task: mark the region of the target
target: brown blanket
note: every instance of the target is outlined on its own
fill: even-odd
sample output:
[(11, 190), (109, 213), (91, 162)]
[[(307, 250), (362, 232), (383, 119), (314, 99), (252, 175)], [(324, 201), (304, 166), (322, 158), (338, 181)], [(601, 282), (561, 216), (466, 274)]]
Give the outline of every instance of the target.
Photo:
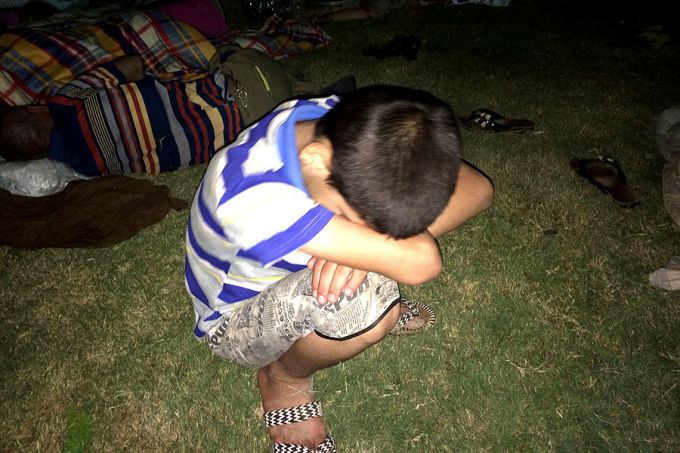
[(128, 239), (141, 230), (162, 220), (171, 209), (178, 210), (188, 208), (188, 202), (171, 196), (168, 187), (154, 184), (148, 181), (124, 176), (109, 176), (88, 180), (73, 181), (61, 192), (43, 197), (27, 197), (13, 194), (0, 188), (0, 244), (29, 249), (52, 247), (99, 247), (108, 246)]

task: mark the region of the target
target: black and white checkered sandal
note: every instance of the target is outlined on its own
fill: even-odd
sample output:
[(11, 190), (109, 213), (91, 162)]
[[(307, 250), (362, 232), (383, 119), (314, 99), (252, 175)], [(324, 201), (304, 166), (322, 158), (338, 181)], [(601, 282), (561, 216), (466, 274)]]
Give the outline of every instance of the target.
[[(270, 411), (264, 413), (265, 426), (268, 427), (291, 424), (304, 421), (314, 417), (318, 417), (322, 416), (321, 406), (318, 401), (313, 401), (302, 405), (290, 408), (279, 409)], [(318, 446), (316, 450), (312, 450), (307, 447), (299, 445), (284, 443), (277, 443), (273, 445), (273, 453), (336, 453), (336, 448), (335, 439), (329, 434), (323, 442)]]
[[(392, 335), (407, 335), (420, 332), (434, 325), (436, 321), (436, 316), (432, 308), (424, 303), (401, 299), (400, 303), (408, 307), (408, 311), (402, 314), (399, 318), (395, 326), (390, 333)], [(421, 316), (421, 311), (426, 318), (423, 324), (416, 328), (409, 328), (407, 325), (412, 319)]]

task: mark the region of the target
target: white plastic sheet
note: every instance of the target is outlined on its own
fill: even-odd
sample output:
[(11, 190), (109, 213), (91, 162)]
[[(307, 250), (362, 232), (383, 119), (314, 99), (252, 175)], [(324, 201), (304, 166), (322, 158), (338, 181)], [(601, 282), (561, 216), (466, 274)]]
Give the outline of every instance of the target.
[(35, 197), (61, 192), (70, 181), (89, 178), (76, 172), (66, 164), (46, 158), (23, 162), (8, 162), (0, 159), (0, 187), (14, 194)]

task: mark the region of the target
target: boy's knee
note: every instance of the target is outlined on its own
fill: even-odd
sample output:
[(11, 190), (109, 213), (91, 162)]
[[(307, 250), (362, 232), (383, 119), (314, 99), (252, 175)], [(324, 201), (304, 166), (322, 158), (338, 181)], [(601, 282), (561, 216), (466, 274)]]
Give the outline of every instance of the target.
[(480, 197), (482, 201), (483, 205), (483, 210), (487, 210), (492, 205), (495, 194), (495, 188), (493, 182), (485, 174), (480, 189)]
[(473, 170), (468, 172), (466, 185), (467, 189), (466, 194), (469, 198), (470, 202), (474, 204), (475, 215), (476, 215), (489, 209), (493, 203), (495, 192), (495, 186), (489, 176), (478, 170)]
[(383, 338), (395, 324), (397, 317), (394, 313), (393, 307), (399, 296), (399, 289), (396, 282), (376, 273), (368, 273), (366, 278), (352, 297), (344, 298), (333, 306), (328, 307), (311, 304), (309, 315), (315, 331), (323, 337), (338, 340), (359, 337), (366, 338), (367, 341), (376, 342)]

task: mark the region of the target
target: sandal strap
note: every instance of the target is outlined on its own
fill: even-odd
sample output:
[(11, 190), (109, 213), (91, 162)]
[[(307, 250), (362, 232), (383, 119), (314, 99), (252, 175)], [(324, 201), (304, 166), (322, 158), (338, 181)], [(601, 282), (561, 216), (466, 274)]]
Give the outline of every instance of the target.
[(600, 155), (596, 158), (601, 161), (609, 164), (614, 167), (617, 172), (617, 177), (621, 180), (623, 184), (627, 184), (627, 179), (625, 174), (619, 162), (610, 157)]
[[(424, 330), (430, 327), (436, 323), (436, 316), (432, 308), (423, 303), (402, 299), (399, 301), (408, 308), (408, 311), (400, 315), (398, 320), (394, 327), (389, 333), (393, 335), (402, 335), (413, 334)], [(420, 327), (414, 328), (409, 328), (406, 326), (410, 321), (417, 317), (423, 318), (423, 323)]]
[(408, 311), (402, 314), (401, 314), (395, 326), (397, 328), (401, 328), (414, 318), (420, 315), (420, 312), (417, 307), (415, 303), (409, 300), (405, 299), (401, 299), (400, 302), (408, 307)]
[(282, 443), (274, 444), (273, 449), (273, 453), (334, 453), (337, 451), (334, 437), (329, 434), (323, 442), (318, 446), (316, 450), (309, 449), (308, 447), (294, 444)]
[(265, 425), (268, 427), (295, 423), (304, 421), (314, 417), (318, 417), (322, 416), (321, 406), (318, 401), (311, 401), (311, 402), (298, 406), (274, 410), (266, 412), (264, 414)]
[(317, 448), (317, 453), (334, 453), (338, 450), (336, 450), (336, 445), (335, 440), (333, 436), (329, 434), (326, 438)]

